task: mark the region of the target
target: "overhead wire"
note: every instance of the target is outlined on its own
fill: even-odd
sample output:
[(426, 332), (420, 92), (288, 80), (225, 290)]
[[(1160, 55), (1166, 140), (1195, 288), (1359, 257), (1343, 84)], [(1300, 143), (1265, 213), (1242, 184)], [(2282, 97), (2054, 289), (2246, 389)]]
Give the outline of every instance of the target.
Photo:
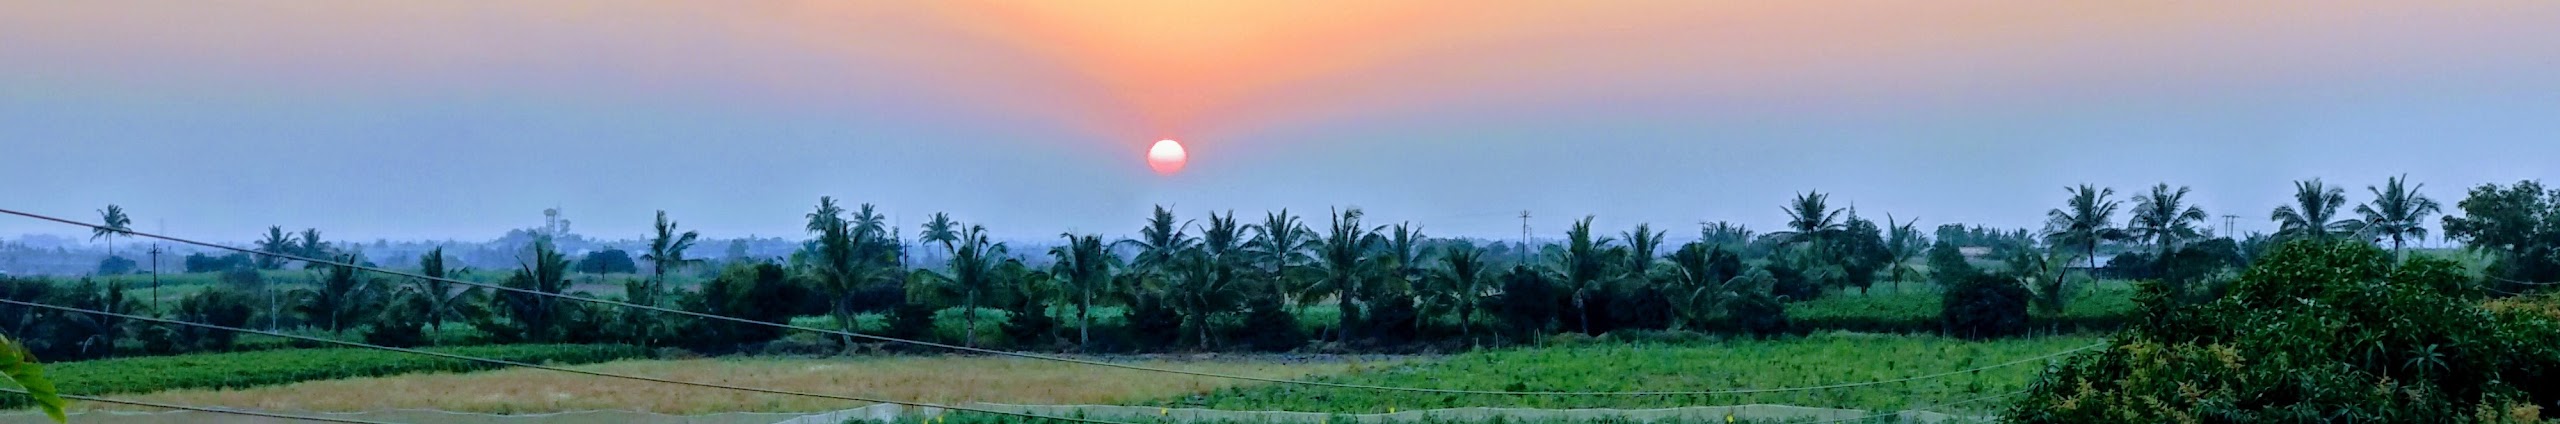
[[(121, 234), (221, 250), (285, 259), (459, 285), (706, 319), (921, 346), (964, 352), (1139, 371), (1267, 383), (1360, 390), (1442, 394), (1514, 396), (1685, 396), (1776, 393), (1826, 390), (1914, 381), (1982, 371), (2051, 358), (2099, 347), (2100, 343), (1982, 367), (1885, 380), (1812, 386), (1668, 391), (1521, 391), (1450, 389), (1370, 385), (1236, 375), (1126, 364), (1032, 353), (981, 348), (750, 319), (588, 297), (425, 275), (417, 273), (224, 245), (125, 229), (110, 229)], [(0, 207), (0, 213), (94, 229), (109, 229), (98, 225)]]

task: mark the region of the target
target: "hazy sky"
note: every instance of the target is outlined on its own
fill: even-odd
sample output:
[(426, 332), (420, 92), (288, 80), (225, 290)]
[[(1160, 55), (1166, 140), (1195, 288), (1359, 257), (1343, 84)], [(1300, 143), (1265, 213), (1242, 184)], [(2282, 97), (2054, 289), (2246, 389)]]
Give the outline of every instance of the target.
[[(563, 206), (582, 233), (614, 238), (640, 236), (657, 208), (710, 236), (800, 235), (801, 218), (821, 195), (878, 204), (911, 228), (927, 212), (946, 211), (1009, 237), (1051, 237), (1062, 230), (1131, 234), (1151, 204), (1172, 204), (1188, 218), (1208, 209), (1313, 211), (1336, 205), (1361, 205), (1378, 221), (1419, 220), (1435, 235), (1516, 236), (1524, 208), (1543, 235), (1587, 213), (1613, 232), (1642, 221), (1690, 234), (1699, 220), (1733, 220), (1766, 229), (1784, 220), (1778, 206), (1796, 191), (1821, 190), (1869, 215), (2033, 227), (2078, 182), (2116, 187), (2123, 199), (2157, 181), (2193, 186), (2201, 206), (2261, 231), (2296, 179), (2318, 177), (2349, 186), (2353, 203), (2388, 175), (2408, 173), (2449, 206), (2467, 186), (2560, 176), (2560, 1), (2067, 2), (2039, 1), (1811, 2), (1639, 1), (648, 2), (638, 1), (422, 2), (254, 1), (86, 2), (0, 0), (0, 199), (0, 207), (89, 218), (109, 202), (128, 207), (140, 229), (245, 241), (269, 225), (320, 228), (337, 239), (484, 238), (539, 223), (541, 208)], [(1161, 177), (1144, 166), (1143, 149), (1161, 137), (1189, 143), (1193, 162), (1181, 173)], [(0, 218), (0, 235), (76, 232), (19, 218)]]

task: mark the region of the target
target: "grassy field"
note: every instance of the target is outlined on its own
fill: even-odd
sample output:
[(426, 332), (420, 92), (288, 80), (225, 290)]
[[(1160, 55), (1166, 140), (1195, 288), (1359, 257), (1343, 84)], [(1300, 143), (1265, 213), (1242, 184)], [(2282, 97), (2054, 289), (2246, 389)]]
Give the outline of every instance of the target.
[[(308, 381), (432, 372), (459, 372), (491, 369), (495, 366), (405, 353), (345, 348), (339, 349), (303, 349), (111, 359), (52, 364), (46, 364), (46, 373), (63, 393), (93, 395), (140, 393), (179, 389), (212, 388), (246, 388)], [(646, 356), (646, 349), (615, 345), (513, 345), (428, 349), (464, 355), (529, 362), (563, 364), (582, 364)], [(17, 407), (28, 401), (21, 395), (0, 395), (0, 406)]]
[[(1513, 349), (1462, 354), (1431, 362), (1364, 371), (1325, 379), (1334, 382), (1406, 387), (1520, 391), (1682, 391), (1745, 388), (1797, 387), (1884, 380), (1972, 368), (2049, 354), (2098, 343), (2096, 337), (2049, 337), (1970, 342), (1924, 336), (1825, 334), (1780, 340), (1711, 342), (1677, 345), (1615, 344)], [(1479, 406), (1546, 408), (1644, 408), (1765, 403), (1821, 407), (1898, 410), (2023, 390), (2040, 363), (2034, 363), (1918, 381), (1822, 391), (1742, 395), (1589, 397), (1468, 395), (1387, 392), (1298, 386), (1269, 386), (1223, 390), (1213, 394), (1160, 400), (1156, 405), (1246, 410), (1283, 410), (1346, 413)]]
[[(1114, 404), (1190, 395), (1233, 386), (1236, 381), (1007, 358), (937, 356), (842, 359), (757, 358), (624, 361), (581, 366), (588, 370), (819, 393), (912, 400), (941, 403), (977, 401), (1040, 404)], [(809, 397), (760, 394), (642, 382), (528, 369), (512, 369), (464, 374), (424, 374), (311, 382), (242, 390), (176, 390), (136, 396), (141, 399), (190, 404), (319, 411), (352, 411), (415, 408), (492, 413), (533, 413), (603, 409), (640, 410), (679, 414), (731, 411), (824, 411), (859, 405), (851, 402)], [(1143, 365), (1272, 378), (1294, 378), (1384, 366), (1394, 363), (1339, 360), (1279, 360), (1275, 357), (1192, 360), (1148, 360)]]

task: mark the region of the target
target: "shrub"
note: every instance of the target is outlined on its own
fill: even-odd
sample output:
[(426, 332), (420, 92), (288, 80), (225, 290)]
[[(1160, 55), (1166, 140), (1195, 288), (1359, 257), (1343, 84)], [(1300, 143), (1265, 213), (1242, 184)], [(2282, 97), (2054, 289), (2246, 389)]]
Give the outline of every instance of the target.
[(1277, 297), (1257, 296), (1249, 301), (1240, 334), (1229, 339), (1239, 340), (1252, 350), (1263, 351), (1289, 351), (1303, 346), (1307, 339), (1306, 331), (1298, 324), (1297, 318), (1288, 313)]
[[(64, 393), (104, 395), (196, 388), (244, 388), (320, 380), (394, 375), (421, 372), (460, 372), (499, 368), (495, 365), (407, 353), (351, 348), (222, 353), (112, 359), (46, 364), (47, 374)], [(559, 365), (580, 364), (644, 357), (649, 353), (643, 348), (615, 345), (514, 345), (452, 348), (435, 348), (427, 350), (468, 356)], [(25, 395), (0, 394), (0, 409), (27, 406)]]
[[(185, 297), (178, 302), (173, 319), (183, 321), (231, 327), (246, 327), (254, 313), (253, 301), (249, 296), (230, 289), (213, 288)], [(165, 326), (177, 351), (221, 351), (231, 349), (239, 333), (191, 326)]]
[(2005, 415), (2013, 421), (2087, 423), (2134, 422), (2500, 422), (2536, 420), (2539, 407), (2560, 400), (2560, 323), (2540, 314), (2491, 311), (2456, 289), (2470, 280), (2454, 262), (2419, 258), (2394, 266), (2389, 254), (2366, 243), (2298, 241), (2280, 246), (2259, 261), (2221, 298), (2199, 305), (2176, 305), (2166, 287), (2145, 286), (2143, 320), (2113, 338), (2108, 349), (2077, 355), (2041, 377)]
[(2028, 309), (2032, 294), (2014, 279), (2003, 275), (1975, 273), (1967, 279), (1947, 288), (1943, 295), (1943, 307), (1940, 318), (1945, 332), (1952, 336), (1975, 340), (2018, 334), (2027, 329)]

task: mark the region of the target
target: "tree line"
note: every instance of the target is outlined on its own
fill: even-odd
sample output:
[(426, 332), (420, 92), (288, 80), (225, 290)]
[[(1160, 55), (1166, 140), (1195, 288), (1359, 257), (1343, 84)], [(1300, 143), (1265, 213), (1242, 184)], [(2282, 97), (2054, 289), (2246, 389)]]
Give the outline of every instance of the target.
[[(869, 204), (848, 207), (827, 196), (801, 217), (810, 238), (788, 257), (714, 264), (685, 254), (700, 238), (660, 211), (646, 249), (635, 257), (597, 252), (575, 261), (548, 243), (536, 242), (513, 270), (461, 270), (440, 249), (420, 256), (414, 268), (423, 275), (474, 279), (532, 292), (593, 297), (776, 323), (821, 316), (798, 323), (969, 345), (1041, 350), (1113, 351), (1365, 348), (1516, 343), (1552, 334), (1671, 330), (1760, 336), (1802, 330), (1788, 320), (1787, 303), (1917, 283), (1944, 295), (1940, 332), (1965, 337), (1996, 337), (2025, 331), (2031, 308), (2058, 312), (2079, 288), (2100, 277), (2159, 281), (2181, 299), (2211, 299), (2274, 242), (2289, 240), (2354, 240), (2402, 251), (2408, 241), (2427, 238), (2426, 220), (2444, 209), (2396, 176), (2346, 216), (2343, 189), (2312, 180), (2297, 183), (2295, 201), (2269, 212), (2280, 232), (2236, 237), (2210, 232), (2205, 211), (2186, 200), (2190, 189), (2160, 184), (2121, 203), (2112, 189), (2076, 185), (2039, 231), (1945, 225), (1929, 233), (1889, 214), (1882, 223), (1833, 205), (1825, 193), (1803, 192), (1784, 204), (1786, 227), (1763, 234), (1726, 221), (1701, 225), (1697, 240), (1668, 246), (1667, 231), (1645, 224), (1612, 233), (1580, 218), (1555, 242), (1534, 247), (1429, 236), (1415, 222), (1374, 223), (1357, 207), (1307, 217), (1281, 209), (1255, 219), (1221, 211), (1188, 220), (1158, 206), (1130, 239), (1066, 232), (1044, 252), (1020, 252), (989, 238), (987, 227), (933, 214), (910, 244)], [(441, 342), (440, 335), (468, 331), (484, 342), (610, 342), (728, 352), (770, 345), (787, 334), (772, 327), (692, 319), (422, 279), (385, 276), (343, 266), (305, 263), (310, 282), (289, 290), (267, 289), (267, 271), (290, 266), (284, 260), (244, 256), (189, 258), (190, 269), (220, 270), (225, 283), (153, 309), (120, 282), (0, 280), (0, 297), (235, 326), (264, 325), (402, 346)], [(2481, 285), (2492, 292), (2524, 292), (2560, 278), (2560, 192), (2526, 181), (2475, 188), (2441, 221), (2445, 236), (2491, 258)], [(0, 330), (48, 357), (96, 357), (128, 351), (163, 353), (234, 348), (232, 335), (23, 308), (0, 307)], [(290, 233), (271, 226), (255, 250), (370, 265), (364, 258), (322, 242), (318, 229)], [(572, 276), (584, 271), (634, 274), (604, 287), (579, 287)], [(711, 275), (698, 284), (674, 285), (669, 277), (698, 270)], [(805, 337), (795, 342), (852, 346), (856, 340)], [(939, 267), (912, 266), (917, 254), (939, 259)], [(120, 225), (98, 230), (112, 244)]]

